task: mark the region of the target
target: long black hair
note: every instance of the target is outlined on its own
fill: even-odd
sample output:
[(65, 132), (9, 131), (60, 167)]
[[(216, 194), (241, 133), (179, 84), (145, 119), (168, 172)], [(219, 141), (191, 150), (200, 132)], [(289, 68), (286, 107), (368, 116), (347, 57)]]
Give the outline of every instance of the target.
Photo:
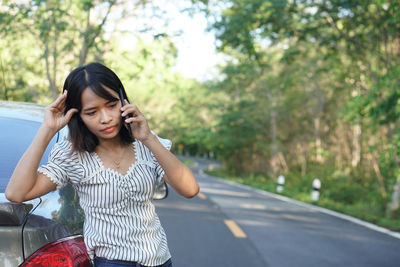
[[(82, 92), (86, 89), (90, 89), (97, 95), (109, 101), (119, 101), (119, 99), (110, 94), (103, 86), (109, 88), (118, 94), (121, 89), (124, 99), (128, 99), (124, 88), (119, 78), (112, 70), (101, 64), (96, 62), (94, 62), (74, 69), (67, 77), (64, 84), (63, 91), (67, 90), (68, 92), (66, 100), (66, 105), (64, 115), (70, 108), (76, 108), (79, 112), (74, 114), (68, 124), (70, 138), (72, 143), (72, 147), (73, 151), (84, 151), (93, 152), (99, 143), (98, 138), (91, 132), (89, 130), (81, 119), (80, 114), (82, 107), (81, 98)], [(134, 139), (129, 133), (126, 127), (122, 126), (119, 133), (122, 145), (126, 145), (132, 143)]]

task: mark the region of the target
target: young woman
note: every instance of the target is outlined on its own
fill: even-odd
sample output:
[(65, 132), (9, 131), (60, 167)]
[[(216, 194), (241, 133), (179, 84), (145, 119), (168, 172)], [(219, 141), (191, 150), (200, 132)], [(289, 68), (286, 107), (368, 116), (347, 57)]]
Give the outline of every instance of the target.
[[(199, 191), (199, 187), (192, 172), (169, 151), (171, 144), (169, 140), (159, 138), (151, 131), (145, 118), (136, 105), (128, 103), (122, 83), (113, 71), (99, 63), (92, 63), (72, 70), (65, 82), (62, 95), (46, 108), (43, 123), (32, 143), (17, 164), (6, 190), (6, 196), (10, 201), (21, 202), (35, 198), (62, 187), (71, 182), (80, 196), (80, 204), (86, 214), (83, 232), (87, 249), (96, 266), (172, 266), (165, 233), (160, 223), (151, 200), (155, 186), (164, 179), (176, 192), (188, 198), (195, 196)], [(48, 163), (38, 169), (39, 162), (52, 137), (68, 123), (70, 138), (55, 145), (50, 154)], [(122, 107), (119, 95), (121, 89), (126, 104)]]

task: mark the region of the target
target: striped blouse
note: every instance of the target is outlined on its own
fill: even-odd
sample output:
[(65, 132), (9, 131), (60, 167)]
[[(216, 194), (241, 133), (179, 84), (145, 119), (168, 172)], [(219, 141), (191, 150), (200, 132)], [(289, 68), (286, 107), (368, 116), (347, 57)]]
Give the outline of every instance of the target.
[[(38, 171), (46, 175), (57, 185), (57, 189), (61, 188), (68, 183), (72, 183), (80, 198), (80, 204), (85, 214), (85, 219), (83, 233), (86, 246), (89, 256), (93, 259), (94, 255), (110, 259), (129, 261), (134, 261), (146, 266), (154, 266), (163, 264), (171, 257), (167, 244), (166, 235), (161, 225), (152, 202), (152, 197), (155, 186), (161, 181), (165, 173), (150, 150), (138, 140), (133, 143), (136, 159), (125, 175), (123, 175), (112, 169), (104, 167), (100, 157), (94, 152), (74, 152), (70, 154), (72, 143), (66, 140), (55, 145), (50, 153), (48, 164), (39, 167)], [(159, 138), (160, 142), (169, 150), (171, 147), (171, 141)]]

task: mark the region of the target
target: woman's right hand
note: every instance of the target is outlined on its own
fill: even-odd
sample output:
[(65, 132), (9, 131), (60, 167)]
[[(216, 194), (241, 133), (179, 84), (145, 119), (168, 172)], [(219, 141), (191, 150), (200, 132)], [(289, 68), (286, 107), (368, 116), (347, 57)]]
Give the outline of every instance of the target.
[(70, 120), (74, 113), (78, 112), (78, 110), (74, 108), (69, 110), (68, 111), (64, 116), (64, 114), (66, 97), (67, 97), (67, 91), (65, 90), (63, 94), (58, 97), (54, 102), (45, 108), (45, 111), (43, 125), (44, 126), (53, 132), (54, 134), (63, 128)]

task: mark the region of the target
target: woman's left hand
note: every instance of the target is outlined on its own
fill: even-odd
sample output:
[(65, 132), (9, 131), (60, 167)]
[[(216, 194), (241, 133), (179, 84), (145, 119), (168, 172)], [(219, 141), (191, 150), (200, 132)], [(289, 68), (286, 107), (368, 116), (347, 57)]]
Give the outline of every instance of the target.
[(133, 137), (137, 139), (142, 142), (148, 138), (151, 134), (151, 132), (146, 119), (135, 104), (129, 104), (126, 99), (125, 102), (125, 106), (121, 108), (121, 116), (124, 117), (128, 115), (129, 115), (133, 116), (124, 121), (124, 122), (128, 124), (127, 127), (131, 127), (131, 129)]

